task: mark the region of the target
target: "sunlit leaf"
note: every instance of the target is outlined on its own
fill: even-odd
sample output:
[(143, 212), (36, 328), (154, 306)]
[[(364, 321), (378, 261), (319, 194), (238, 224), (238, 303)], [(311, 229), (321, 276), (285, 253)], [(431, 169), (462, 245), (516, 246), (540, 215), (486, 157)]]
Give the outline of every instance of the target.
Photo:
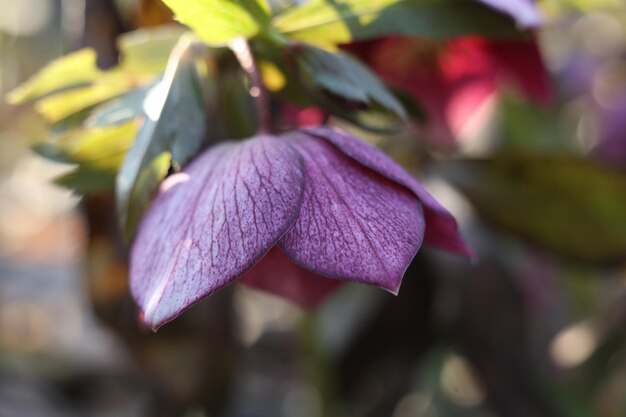
[(96, 56), (95, 51), (88, 49), (82, 49), (50, 62), (45, 66), (36, 74), (26, 82), (15, 89), (8, 94), (7, 98), (10, 103), (15, 104), (35, 99), (68, 88), (87, 84), (93, 81), (97, 76), (101, 74), (96, 65)]
[(121, 57), (120, 67), (126, 72), (153, 75), (162, 72), (165, 68), (170, 53), (182, 35), (186, 33), (186, 29), (180, 26), (169, 25), (140, 29), (121, 35), (118, 41)]
[(75, 133), (69, 133), (34, 145), (34, 150), (47, 158), (63, 162), (79, 164), (90, 169), (110, 169), (116, 171), (119, 167), (126, 153), (130, 147), (137, 132), (137, 123), (133, 121), (118, 126), (99, 128), (85, 129)]
[[(366, 115), (371, 123), (377, 123), (376, 117), (389, 119), (390, 115), (394, 117), (396, 122), (407, 117), (405, 110), (400, 102), (370, 70), (358, 61), (350, 56), (341, 52), (331, 53), (316, 47), (304, 44), (297, 44), (290, 49), (298, 65), (302, 78), (321, 106), (331, 112), (349, 119), (358, 120), (364, 110), (372, 110)], [(362, 120), (364, 124), (368, 120)]]
[(509, 156), (486, 160), (460, 161), (447, 163), (446, 175), (469, 199), (484, 218), (507, 230), (563, 255), (590, 262), (607, 262), (626, 258), (626, 172), (610, 168), (589, 160), (572, 157), (537, 157)]
[(172, 53), (163, 80), (150, 90), (145, 100), (145, 120), (132, 146), (125, 159), (116, 181), (117, 207), (120, 223), (125, 234), (130, 238), (138, 221), (154, 190), (166, 174), (171, 162), (181, 167), (200, 150), (206, 135), (207, 121), (201, 82), (208, 83), (207, 79), (201, 81), (191, 43), (187, 40), (181, 40)]
[(513, 20), (477, 2), (452, 0), (346, 0), (338, 1), (314, 0), (299, 7), (293, 7), (273, 20), (274, 26), (281, 32), (295, 39), (323, 45), (345, 43), (355, 40), (372, 38), (395, 34), (399, 34), (432, 38), (446, 38), (469, 34), (479, 34), (492, 37), (506, 37), (519, 36), (519, 32)]
[(50, 123), (57, 123), (79, 112), (121, 95), (135, 87), (135, 81), (122, 76), (118, 77), (102, 77), (96, 84), (67, 91), (57, 93), (46, 97), (38, 101), (35, 105), (35, 109)]
[(212, 45), (224, 45), (238, 36), (251, 37), (260, 32), (267, 24), (269, 20), (267, 5), (261, 0), (163, 0), (174, 12), (177, 20), (193, 29), (202, 40)]
[(162, 28), (142, 29), (123, 35), (119, 40), (122, 57), (119, 65), (107, 71), (99, 71), (95, 66), (95, 54), (90, 50), (83, 50), (53, 62), (32, 79), (14, 92), (10, 98), (15, 99), (34, 98), (45, 96), (35, 103), (35, 108), (49, 123), (63, 126), (61, 130), (74, 126), (76, 121), (80, 123), (87, 116), (78, 114), (150, 82), (165, 69), (169, 53), (178, 40), (185, 31), (182, 27), (167, 26)]

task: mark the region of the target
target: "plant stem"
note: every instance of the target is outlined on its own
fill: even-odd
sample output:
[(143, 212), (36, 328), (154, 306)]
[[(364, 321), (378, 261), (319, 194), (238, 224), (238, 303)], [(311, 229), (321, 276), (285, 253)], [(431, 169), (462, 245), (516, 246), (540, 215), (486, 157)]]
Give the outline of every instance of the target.
[(250, 94), (254, 99), (259, 125), (259, 133), (271, 133), (271, 119), (269, 97), (262, 83), (260, 73), (256, 65), (250, 45), (247, 39), (242, 37), (238, 37), (232, 41), (229, 45), (241, 66), (248, 76), (250, 81)]
[(320, 416), (331, 417), (335, 415), (334, 406), (333, 402), (335, 391), (333, 370), (328, 356), (324, 348), (321, 346), (319, 338), (318, 322), (314, 314), (310, 313), (305, 313), (300, 322), (298, 328), (300, 355), (301, 359), (304, 363), (306, 375), (311, 386), (315, 388), (319, 394), (320, 406)]

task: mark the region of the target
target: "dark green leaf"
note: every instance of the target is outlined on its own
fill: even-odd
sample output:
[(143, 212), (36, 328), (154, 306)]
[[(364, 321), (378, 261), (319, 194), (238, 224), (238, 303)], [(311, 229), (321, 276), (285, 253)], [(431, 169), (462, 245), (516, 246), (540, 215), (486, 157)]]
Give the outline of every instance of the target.
[(267, 26), (269, 19), (267, 5), (263, 0), (163, 0), (172, 9), (179, 21), (193, 29), (202, 40), (213, 45), (224, 45), (238, 36), (251, 37), (257, 34)]
[(520, 35), (513, 20), (475, 1), (440, 0), (314, 0), (300, 7), (292, 8), (275, 18), (273, 22), (277, 30), (293, 38), (322, 45), (329, 45), (396, 34), (435, 38), (447, 38), (469, 34), (478, 34), (491, 37), (512, 37)]
[(217, 93), (217, 103), (220, 116), (220, 120), (224, 127), (227, 137), (232, 138), (243, 138), (252, 136), (257, 128), (256, 113), (256, 109), (247, 85), (247, 76), (238, 66), (232, 69), (220, 71), (216, 81)]
[(563, 255), (590, 262), (608, 262), (626, 258), (626, 173), (604, 166), (592, 161), (574, 157), (538, 157), (509, 156), (486, 160), (449, 162), (445, 174), (469, 199), (484, 218), (529, 240)]
[(81, 195), (95, 194), (100, 192), (112, 190), (115, 184), (116, 170), (105, 170), (91, 169), (79, 166), (72, 171), (54, 179), (54, 183), (63, 187), (70, 189), (76, 194)]
[(123, 230), (128, 238), (132, 236), (137, 223), (154, 190), (167, 173), (170, 166), (170, 159), (176, 164), (181, 166), (198, 153), (205, 139), (207, 126), (206, 113), (200, 78), (192, 43), (188, 40), (182, 39), (172, 52), (163, 80), (150, 90), (145, 101), (149, 106), (144, 107), (146, 117), (133, 145), (127, 155), (117, 178), (116, 189), (118, 216)]
[(397, 123), (401, 119), (406, 119), (407, 115), (401, 103), (369, 69), (358, 61), (350, 56), (341, 52), (331, 53), (316, 47), (304, 44), (298, 44), (290, 47), (290, 51), (297, 63), (301, 79), (307, 88), (322, 107), (331, 112), (347, 119), (365, 124), (369, 123), (373, 125), (388, 126), (393, 122)]

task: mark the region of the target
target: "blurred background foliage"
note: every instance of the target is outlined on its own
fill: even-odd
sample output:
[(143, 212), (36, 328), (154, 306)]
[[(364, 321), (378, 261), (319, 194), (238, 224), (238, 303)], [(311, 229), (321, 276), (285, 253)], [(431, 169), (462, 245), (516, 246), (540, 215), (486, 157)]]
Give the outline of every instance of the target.
[[(540, 3), (547, 20), (538, 37), (554, 84), (555, 98), (544, 107), (523, 101), (511, 90), (493, 100), (488, 122), (466, 134), (454, 159), (429, 158), (427, 185), (453, 211), (481, 260), (475, 265), (429, 249), (422, 250), (408, 272), (398, 298), (367, 287), (346, 286), (312, 314), (279, 299), (238, 286), (219, 292), (155, 334), (139, 326), (126, 286), (125, 250), (113, 214), (115, 209), (108, 194), (80, 199), (50, 182), (60, 176), (72, 182), (71, 167), (45, 160), (28, 149), (49, 136), (45, 121), (28, 106), (0, 106), (0, 416), (18, 416), (391, 416), (395, 417), (476, 416), (551, 416), (626, 417), (626, 141), (626, 4), (621, 0), (553, 0)], [(125, 31), (170, 22), (170, 10), (157, 0), (0, 0), (0, 94), (5, 95), (52, 59), (85, 46), (93, 47), (99, 55), (80, 55), (72, 65), (87, 65), (95, 73), (116, 64), (118, 52), (112, 40)], [(127, 72), (120, 82), (119, 71), (129, 71), (137, 80), (166, 66), (148, 54), (138, 61), (127, 61), (107, 76), (103, 95), (126, 89)], [(413, 139), (381, 141), (377, 136), (367, 136), (409, 167), (426, 157)], [(89, 139), (96, 143), (115, 137), (123, 150), (135, 134), (133, 122), (120, 124)], [(224, 106), (247, 108), (232, 91), (242, 88), (235, 77), (218, 87), (217, 95)], [(39, 109), (52, 123), (64, 120), (66, 101), (39, 105)], [(235, 116), (226, 122), (239, 137), (250, 132)], [(87, 147), (73, 156), (91, 158)], [(266, 61), (266, 80), (271, 80), (272, 66)], [(166, 36), (159, 48), (172, 48)], [(132, 37), (121, 49), (133, 47)]]

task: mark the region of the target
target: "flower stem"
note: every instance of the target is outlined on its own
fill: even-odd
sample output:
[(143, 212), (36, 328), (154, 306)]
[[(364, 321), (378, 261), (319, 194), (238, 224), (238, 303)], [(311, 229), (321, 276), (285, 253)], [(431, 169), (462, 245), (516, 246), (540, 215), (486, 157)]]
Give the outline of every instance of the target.
[(333, 370), (327, 353), (321, 344), (319, 339), (318, 322), (314, 314), (306, 312), (300, 322), (298, 328), (300, 355), (305, 367), (305, 372), (311, 386), (315, 388), (319, 397), (320, 415), (326, 417), (332, 417), (336, 415), (334, 408), (335, 390)]
[(242, 37), (238, 37), (228, 44), (241, 66), (248, 76), (250, 81), (250, 94), (254, 99), (259, 125), (259, 133), (271, 133), (271, 119), (269, 97), (263, 85), (258, 67), (256, 65), (250, 45), (247, 39)]

